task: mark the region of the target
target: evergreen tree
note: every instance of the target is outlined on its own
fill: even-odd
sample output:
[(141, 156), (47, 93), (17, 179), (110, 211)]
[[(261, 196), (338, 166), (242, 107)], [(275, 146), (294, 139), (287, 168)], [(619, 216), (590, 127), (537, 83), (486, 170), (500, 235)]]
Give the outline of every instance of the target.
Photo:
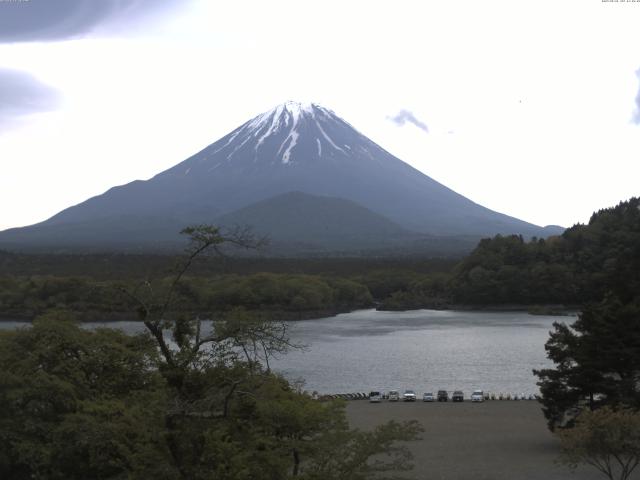
[(584, 308), (577, 321), (570, 326), (556, 322), (545, 347), (549, 357), (556, 364), (556, 368), (533, 371), (539, 377), (545, 416), (551, 429), (560, 426), (571, 425), (576, 414), (586, 406), (592, 410), (604, 405), (623, 405), (640, 409), (640, 296), (625, 304), (615, 294), (610, 294), (601, 302)]

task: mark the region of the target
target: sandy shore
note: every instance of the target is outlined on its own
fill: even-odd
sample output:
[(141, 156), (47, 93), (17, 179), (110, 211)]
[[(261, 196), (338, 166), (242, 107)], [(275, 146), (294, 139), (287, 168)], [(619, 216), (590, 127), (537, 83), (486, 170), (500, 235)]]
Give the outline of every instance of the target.
[(468, 401), (461, 403), (424, 403), (420, 401), (413, 403), (389, 403), (371, 404), (366, 401), (351, 401), (347, 407), (347, 413), (351, 426), (365, 430), (390, 420), (418, 420), (426, 430), (421, 439), (409, 445), (414, 455), (415, 470), (402, 474), (402, 478), (413, 479), (462, 480), (500, 480), (504, 479), (541, 480), (597, 480), (603, 478), (595, 469), (584, 467), (573, 472), (566, 467), (556, 463), (558, 452), (558, 443), (547, 429), (539, 404), (534, 401), (492, 401), (473, 404)]

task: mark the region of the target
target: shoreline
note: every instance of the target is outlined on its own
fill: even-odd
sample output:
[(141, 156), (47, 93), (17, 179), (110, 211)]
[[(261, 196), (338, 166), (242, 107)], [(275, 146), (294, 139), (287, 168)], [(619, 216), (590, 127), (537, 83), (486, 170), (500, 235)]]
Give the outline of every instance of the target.
[[(340, 314), (349, 313), (361, 310), (375, 309), (371, 307), (368, 308), (359, 308), (351, 309), (341, 308), (316, 310), (305, 312), (273, 311), (266, 311), (268, 316), (281, 321), (299, 321), (314, 320), (336, 316)], [(135, 312), (109, 312), (103, 313), (99, 312), (81, 313), (69, 311), (72, 315), (75, 315), (80, 323), (90, 323), (95, 322), (112, 323), (124, 321), (138, 322), (142, 323), (142, 320), (135, 318), (131, 318), (136, 316)], [(5, 322), (17, 322), (30, 323), (42, 313), (36, 314), (5, 314), (3, 311), (0, 315), (0, 323)], [(248, 313), (254, 313), (250, 309)]]
[[(365, 308), (361, 307), (352, 309), (344, 308), (336, 308), (298, 312), (284, 311), (268, 312), (268, 315), (283, 321), (293, 322), (314, 320), (332, 317), (342, 314), (365, 310), (370, 310), (384, 312), (413, 312), (423, 310), (502, 313), (507, 312), (526, 312), (531, 315), (571, 317), (576, 317), (580, 310), (576, 305), (541, 304), (532, 305), (517, 304), (469, 305), (455, 304), (444, 308), (423, 308), (402, 310), (398, 309), (380, 309), (376, 305)], [(112, 323), (124, 321), (143, 322), (134, 317), (136, 312), (110, 312), (106, 313), (96, 312), (88, 312), (82, 313), (70, 312), (78, 317), (80, 323), (102, 322), (107, 323)], [(10, 314), (0, 311), (0, 322), (14, 322), (31, 323), (39, 314)]]
[(435, 306), (413, 309), (400, 309), (382, 308), (376, 307), (376, 310), (389, 312), (398, 311), (432, 310), (447, 311), (465, 311), (488, 312), (526, 312), (535, 315), (566, 316), (575, 316), (580, 310), (580, 305), (548, 304), (450, 304), (445, 307), (439, 306)]

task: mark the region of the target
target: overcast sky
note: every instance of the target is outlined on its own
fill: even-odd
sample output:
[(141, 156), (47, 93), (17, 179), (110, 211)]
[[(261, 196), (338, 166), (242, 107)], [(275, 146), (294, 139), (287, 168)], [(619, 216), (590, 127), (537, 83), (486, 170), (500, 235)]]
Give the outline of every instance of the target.
[(0, 0), (0, 229), (35, 223), (118, 184), (148, 178), (190, 156), (252, 117), (288, 99), (315, 102), (329, 108), (393, 154), (479, 204), (540, 225), (586, 222), (592, 212), (640, 193), (640, 2), (605, 2), (601, 0), (408, 2), (331, 1), (87, 0)]

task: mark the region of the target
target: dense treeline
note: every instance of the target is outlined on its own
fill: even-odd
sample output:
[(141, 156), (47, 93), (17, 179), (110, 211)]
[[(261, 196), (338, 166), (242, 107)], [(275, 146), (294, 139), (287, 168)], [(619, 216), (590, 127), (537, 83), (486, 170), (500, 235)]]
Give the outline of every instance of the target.
[[(240, 306), (248, 310), (258, 310), (262, 313), (298, 317), (369, 307), (373, 305), (373, 300), (366, 286), (347, 279), (306, 275), (262, 273), (250, 275), (220, 275), (212, 277), (185, 277), (176, 292), (173, 307), (177, 311), (212, 317)], [(62, 308), (72, 311), (84, 320), (131, 318), (135, 309), (132, 299), (124, 294), (124, 290), (154, 290), (161, 293), (170, 287), (171, 276), (149, 282), (133, 281), (120, 282), (110, 281), (98, 281), (85, 277), (30, 276), (26, 277), (0, 277), (0, 315), (6, 318), (32, 318), (53, 308)]]
[(640, 199), (634, 198), (613, 208), (600, 210), (593, 215), (587, 225), (578, 224), (564, 232), (562, 236), (546, 239), (536, 239), (526, 242), (519, 236), (501, 237), (482, 240), (476, 249), (455, 268), (451, 279), (450, 290), (453, 302), (465, 304), (485, 304), (518, 303), (523, 304), (550, 303), (581, 304), (602, 299), (606, 291), (613, 288), (627, 298), (640, 289), (636, 273), (640, 267)]
[[(213, 311), (226, 311), (238, 305), (289, 318), (305, 318), (372, 306), (396, 292), (408, 289), (411, 284), (451, 270), (457, 261), (449, 259), (357, 258), (297, 259), (205, 257), (192, 267), (179, 292), (180, 308), (206, 315)], [(131, 318), (131, 301), (121, 294), (122, 287), (134, 287), (154, 278), (152, 288), (164, 289), (181, 257), (152, 255), (43, 255), (0, 252), (0, 318), (33, 318), (51, 308), (67, 308), (83, 319), (108, 319)]]
[[(210, 276), (231, 273), (245, 275), (265, 272), (289, 274), (329, 275), (343, 277), (350, 277), (384, 271), (395, 271), (418, 274), (449, 271), (459, 261), (458, 257), (447, 258), (375, 256), (363, 257), (274, 258), (266, 257), (209, 256), (201, 259), (188, 271), (191, 276)], [(152, 255), (115, 253), (107, 254), (31, 254), (0, 251), (0, 274), (17, 276), (50, 275), (69, 277), (85, 276), (101, 280), (117, 280), (145, 278), (149, 276), (170, 275), (183, 258), (179, 255)]]
[(466, 304), (501, 304), (510, 303), (525, 304), (548, 303), (577, 303), (582, 299), (584, 288), (584, 276), (578, 274), (572, 266), (567, 264), (562, 239), (557, 237), (546, 240), (542, 239), (534, 239), (526, 243), (521, 236), (497, 236), (491, 239), (482, 240), (474, 251), (457, 266), (453, 274), (450, 287), (454, 302)]
[[(526, 240), (521, 236), (498, 236), (482, 240), (475, 249), (449, 272), (434, 272), (424, 275), (409, 272), (385, 281), (386, 291), (378, 290), (372, 276), (366, 281), (374, 297), (381, 300), (380, 308), (395, 310), (419, 308), (440, 308), (470, 306), (474, 308), (508, 306), (562, 305), (576, 306), (603, 298), (606, 291), (614, 288), (627, 298), (640, 289), (635, 273), (640, 267), (640, 251), (639, 200), (634, 198), (615, 207), (595, 212), (587, 225), (578, 224), (556, 237)], [(540, 308), (541, 312), (550, 312), (549, 308)]]

